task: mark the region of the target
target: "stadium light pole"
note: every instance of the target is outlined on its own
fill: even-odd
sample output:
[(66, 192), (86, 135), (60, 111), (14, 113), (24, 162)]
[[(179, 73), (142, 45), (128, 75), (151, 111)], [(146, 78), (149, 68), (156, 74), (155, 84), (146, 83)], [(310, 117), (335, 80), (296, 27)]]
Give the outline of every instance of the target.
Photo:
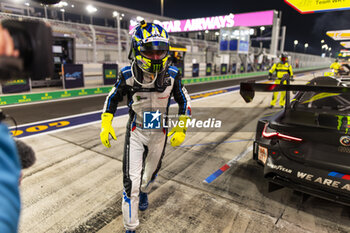
[(29, 2), (25, 2), (24, 5), (26, 5), (27, 11), (27, 15), (30, 16), (30, 12), (29, 8), (30, 4)]
[(90, 15), (90, 24), (93, 24), (93, 12), (94, 14), (97, 10), (97, 8), (91, 5), (88, 5), (86, 8), (87, 11)]
[(298, 40), (295, 40), (294, 43), (294, 53), (296, 49), (296, 47), (298, 44)]
[(262, 25), (260, 28), (260, 35), (262, 35), (262, 34), (265, 29), (264, 25), (263, 27)]
[(307, 43), (305, 43), (304, 48), (304, 53), (306, 53), (307, 49), (309, 46), (309, 44)]
[(45, 3), (44, 7), (44, 11), (45, 17), (47, 20), (48, 17), (47, 6)]
[(65, 21), (65, 9), (60, 9), (60, 10), (62, 13), (62, 21)]
[(161, 16), (164, 16), (164, 0), (161, 0)]
[(118, 41), (118, 57), (117, 62), (119, 66), (121, 62), (121, 43), (120, 26), (120, 15), (118, 11), (114, 11), (113, 13), (113, 17), (115, 17), (117, 21), (117, 29), (118, 37), (117, 35)]

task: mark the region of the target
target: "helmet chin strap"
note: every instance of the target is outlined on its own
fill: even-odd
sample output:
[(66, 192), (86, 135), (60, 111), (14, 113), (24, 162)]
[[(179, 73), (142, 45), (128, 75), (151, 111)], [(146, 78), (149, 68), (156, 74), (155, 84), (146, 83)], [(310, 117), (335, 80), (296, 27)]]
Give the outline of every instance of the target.
[[(142, 83), (137, 80), (135, 76), (133, 70), (133, 68), (135, 61), (134, 59), (131, 66), (132, 67), (131, 70), (134, 81), (143, 87), (144, 86), (148, 87), (153, 85), (155, 82), (158, 76), (158, 72), (156, 71), (154, 79), (153, 78), (152, 82), (148, 83)], [(141, 69), (142, 71), (143, 72), (153, 75), (153, 73), (148, 72)]]

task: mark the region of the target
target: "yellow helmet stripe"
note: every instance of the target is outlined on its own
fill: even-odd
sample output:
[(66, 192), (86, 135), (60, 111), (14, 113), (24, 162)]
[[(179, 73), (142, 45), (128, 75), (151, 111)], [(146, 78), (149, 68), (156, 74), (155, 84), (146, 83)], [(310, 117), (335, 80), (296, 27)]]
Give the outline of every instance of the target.
[(164, 38), (166, 38), (166, 35), (165, 30), (162, 30), (161, 36)]
[(143, 32), (143, 37), (144, 39), (150, 37), (151, 35), (148, 31), (144, 29)]

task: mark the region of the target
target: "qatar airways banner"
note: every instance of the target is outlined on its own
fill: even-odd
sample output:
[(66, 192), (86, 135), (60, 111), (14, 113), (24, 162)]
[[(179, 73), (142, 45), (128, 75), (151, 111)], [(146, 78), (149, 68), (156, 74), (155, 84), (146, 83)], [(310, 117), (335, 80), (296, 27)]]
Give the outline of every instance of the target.
[[(157, 22), (161, 25), (166, 29), (168, 33), (177, 32), (201, 31), (210, 30), (214, 30), (222, 28), (244, 26), (248, 27), (263, 26), (273, 25), (274, 13), (273, 9), (270, 11), (266, 11), (247, 13), (237, 14), (233, 14), (222, 16), (217, 16), (211, 17), (180, 20), (171, 21)], [(136, 26), (131, 23), (130, 26), (130, 30)]]

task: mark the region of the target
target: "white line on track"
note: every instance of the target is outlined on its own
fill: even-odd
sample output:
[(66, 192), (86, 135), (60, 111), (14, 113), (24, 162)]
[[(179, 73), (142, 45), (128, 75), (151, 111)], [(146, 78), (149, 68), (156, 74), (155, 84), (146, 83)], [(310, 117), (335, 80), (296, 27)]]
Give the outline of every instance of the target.
[(239, 161), (244, 158), (247, 154), (253, 150), (253, 145), (250, 146), (244, 151), (234, 158), (228, 162), (227, 161), (227, 165), (231, 167), (231, 166)]

